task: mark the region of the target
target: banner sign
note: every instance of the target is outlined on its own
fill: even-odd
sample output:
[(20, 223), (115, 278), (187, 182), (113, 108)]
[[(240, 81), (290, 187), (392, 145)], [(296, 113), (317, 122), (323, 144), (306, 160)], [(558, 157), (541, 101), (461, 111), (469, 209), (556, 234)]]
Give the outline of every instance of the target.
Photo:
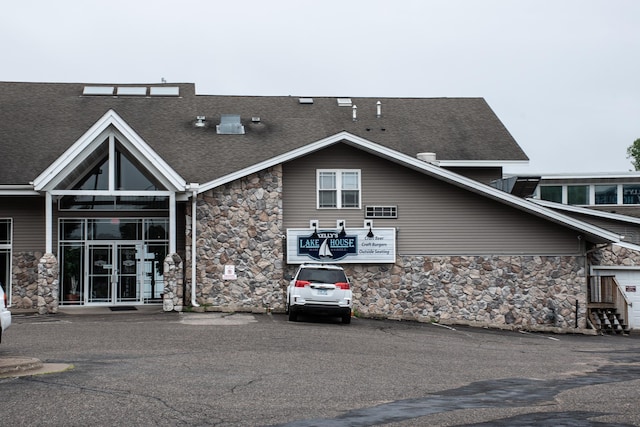
[(304, 229), (287, 229), (287, 264), (297, 264), (307, 262), (340, 263), (395, 263), (395, 228), (377, 228), (371, 230), (367, 228), (347, 229), (343, 232), (336, 230), (316, 230), (306, 228)]

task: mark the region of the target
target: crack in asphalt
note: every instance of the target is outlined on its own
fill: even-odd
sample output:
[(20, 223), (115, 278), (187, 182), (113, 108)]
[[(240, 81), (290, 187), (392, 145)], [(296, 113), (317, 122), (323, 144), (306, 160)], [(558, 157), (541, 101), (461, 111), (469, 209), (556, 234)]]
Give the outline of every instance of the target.
[[(559, 379), (544, 380), (521, 378), (513, 378), (478, 381), (462, 387), (443, 391), (420, 398), (400, 400), (371, 407), (349, 411), (335, 418), (302, 420), (272, 426), (280, 427), (363, 427), (403, 421), (440, 413), (469, 409), (523, 407), (542, 404), (554, 400), (558, 394), (576, 388), (609, 383), (625, 382), (640, 379), (640, 363), (603, 366), (585, 375)], [(588, 418), (607, 414), (586, 412), (556, 412), (552, 413), (538, 412), (518, 416), (514, 418), (492, 421), (491, 425), (509, 426), (514, 425), (528, 425), (557, 426), (559, 417), (575, 423), (560, 423), (569, 426), (615, 425), (590, 422)], [(489, 424), (473, 424), (480, 426)], [(626, 426), (624, 423), (616, 426)]]

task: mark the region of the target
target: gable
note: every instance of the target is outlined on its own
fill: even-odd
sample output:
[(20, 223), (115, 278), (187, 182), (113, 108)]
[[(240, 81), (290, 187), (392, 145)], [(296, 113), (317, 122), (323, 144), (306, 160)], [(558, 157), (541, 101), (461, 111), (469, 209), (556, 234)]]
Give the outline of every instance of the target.
[[(540, 253), (555, 254), (577, 253), (580, 249), (579, 232), (488, 198), (476, 193), (408, 168), (402, 168), (383, 158), (367, 153), (345, 144), (338, 144), (283, 164), (283, 212), (285, 228), (306, 228), (312, 218), (319, 220), (321, 228), (333, 228), (337, 218), (346, 221), (347, 227), (362, 227), (365, 219), (364, 210), (367, 206), (392, 206), (397, 208), (397, 218), (384, 219), (378, 218), (373, 219), (374, 227), (398, 229), (398, 254), (482, 254), (519, 253), (536, 254)], [(361, 172), (362, 209), (316, 209), (316, 168), (356, 169)]]
[[(124, 168), (129, 171), (129, 179), (152, 184), (154, 188), (144, 188), (151, 191), (158, 190), (183, 191), (186, 183), (143, 139), (124, 122), (118, 114), (110, 110), (44, 171), (34, 181), (34, 190), (41, 191), (88, 190), (81, 186), (83, 175), (97, 167), (105, 174), (101, 178), (101, 191), (139, 191), (143, 188), (136, 188), (138, 184), (130, 183), (131, 188), (123, 188), (120, 181), (125, 178)], [(98, 167), (104, 164), (104, 171)], [(98, 179), (98, 170), (94, 177)], [(99, 189), (94, 186), (94, 191)]]

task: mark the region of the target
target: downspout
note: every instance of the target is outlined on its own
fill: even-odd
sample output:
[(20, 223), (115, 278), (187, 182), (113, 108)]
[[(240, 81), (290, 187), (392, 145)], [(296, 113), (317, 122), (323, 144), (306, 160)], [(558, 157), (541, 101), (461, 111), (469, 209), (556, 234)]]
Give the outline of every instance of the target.
[(191, 233), (192, 238), (191, 245), (191, 303), (192, 307), (199, 307), (199, 305), (196, 301), (196, 240), (197, 236), (196, 233), (197, 229), (196, 222), (196, 204), (199, 184), (195, 183), (190, 183), (188, 188), (192, 190), (192, 201), (191, 212), (192, 216), (191, 227), (192, 228)]

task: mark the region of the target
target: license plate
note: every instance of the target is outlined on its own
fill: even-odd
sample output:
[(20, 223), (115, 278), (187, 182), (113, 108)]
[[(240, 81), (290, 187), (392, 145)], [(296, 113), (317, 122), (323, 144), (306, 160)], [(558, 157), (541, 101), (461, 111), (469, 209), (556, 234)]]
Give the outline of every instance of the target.
[(318, 295), (328, 295), (328, 293), (327, 289), (318, 289)]

